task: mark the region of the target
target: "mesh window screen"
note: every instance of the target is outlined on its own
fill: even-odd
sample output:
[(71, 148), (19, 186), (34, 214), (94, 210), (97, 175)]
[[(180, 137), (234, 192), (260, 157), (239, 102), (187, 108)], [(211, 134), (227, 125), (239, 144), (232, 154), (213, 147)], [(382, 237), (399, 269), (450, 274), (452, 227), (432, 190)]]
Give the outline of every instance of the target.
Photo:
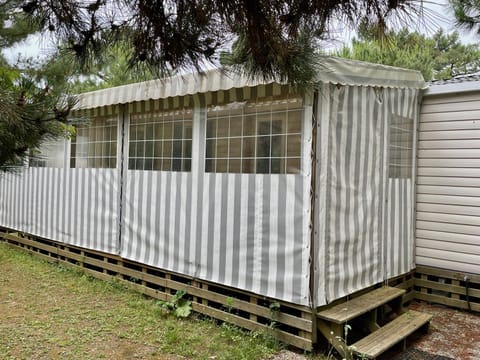
[(169, 111), (139, 114), (132, 114), (130, 120), (129, 157), (128, 165), (129, 169), (146, 170), (181, 171), (191, 171), (192, 137), (192, 120), (193, 114), (191, 109), (182, 109), (184, 110)]
[(92, 119), (89, 125), (76, 127), (76, 135), (72, 138), (71, 159), (71, 168), (116, 168), (117, 142), (117, 116), (113, 117), (108, 117)]
[(393, 115), (389, 129), (389, 178), (411, 178), (412, 174), (413, 158), (413, 119), (402, 117), (397, 115)]
[(64, 167), (65, 153), (65, 138), (61, 138), (56, 140), (47, 141), (41, 144), (40, 149), (32, 150), (30, 154), (29, 165), (31, 167), (49, 167), (62, 168)]
[(294, 173), (300, 173), (301, 145), (302, 98), (275, 98), (254, 102), (235, 102), (220, 106), (213, 106), (208, 109), (207, 116), (206, 151), (206, 159), (205, 168), (207, 172), (252, 173), (269, 173), (273, 174)]

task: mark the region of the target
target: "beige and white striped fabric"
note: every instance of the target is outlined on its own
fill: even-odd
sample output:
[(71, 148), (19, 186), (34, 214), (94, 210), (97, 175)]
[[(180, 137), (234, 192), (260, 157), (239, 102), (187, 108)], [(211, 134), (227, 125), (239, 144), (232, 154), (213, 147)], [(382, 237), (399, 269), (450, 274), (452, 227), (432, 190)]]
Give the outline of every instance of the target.
[(371, 87), (340, 87), (326, 83), (319, 90), (319, 110), (317, 148), (318, 159), (316, 181), (319, 194), (316, 206), (318, 236), (316, 251), (315, 282), (317, 286), (316, 305), (322, 305), (391, 277), (405, 273), (414, 268), (413, 227), (413, 179), (388, 178), (388, 125), (393, 114), (410, 118), (412, 122), (417, 120), (418, 89), (382, 89)]
[(5, 227), (37, 236), (87, 248), (112, 253), (118, 253), (118, 238), (119, 208), (118, 204), (119, 184), (118, 172), (114, 169), (84, 169), (38, 168), (24, 168), (17, 173), (2, 174), (0, 178), (0, 224)]
[[(260, 82), (215, 72), (199, 77), (194, 76), (137, 84), (81, 95), (77, 110), (91, 116), (119, 114), (118, 138), (124, 141), (117, 146), (117, 169), (78, 169), (28, 168), (17, 174), (3, 174), (0, 178), (0, 226), (87, 248), (119, 254), (123, 257), (195, 277), (301, 305), (319, 306), (360, 289), (409, 270), (413, 267), (412, 200), (414, 188), (412, 179), (387, 179), (388, 117), (393, 113), (416, 120), (416, 105), (423, 82), (419, 73), (335, 59), (324, 63), (324, 72), (319, 74), (315, 114), (312, 93), (304, 94), (302, 133), (301, 170), (299, 174), (218, 174), (204, 172), (205, 150), (206, 106), (288, 93), (292, 90), (287, 86), (272, 82)], [(127, 169), (128, 135), (129, 113), (181, 107), (193, 107), (192, 172), (141, 171)], [(312, 146), (316, 143), (316, 164), (312, 167)], [(312, 191), (312, 176), (315, 176), (316, 191)], [(65, 164), (69, 156), (66, 150)]]

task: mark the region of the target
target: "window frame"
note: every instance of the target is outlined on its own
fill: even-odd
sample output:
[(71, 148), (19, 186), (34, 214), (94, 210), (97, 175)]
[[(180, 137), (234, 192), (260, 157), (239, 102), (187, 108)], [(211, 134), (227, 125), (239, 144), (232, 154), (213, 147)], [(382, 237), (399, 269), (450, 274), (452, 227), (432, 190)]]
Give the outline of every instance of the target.
[[(144, 112), (129, 113), (129, 117), (128, 130), (129, 134), (125, 158), (128, 170), (158, 171), (191, 172), (192, 162), (193, 120), (194, 109), (190, 107), (185, 108)], [(143, 128), (143, 133), (141, 137), (137, 136), (140, 128)], [(143, 156), (139, 156), (139, 151), (143, 146)], [(147, 129), (152, 129), (149, 135)], [(151, 145), (151, 152), (149, 148), (147, 156), (147, 150)], [(168, 136), (164, 136), (167, 132)]]
[[(235, 102), (219, 105), (213, 105), (206, 109), (205, 144), (205, 173), (242, 173), (265, 174), (300, 174), (302, 170), (302, 164), (303, 148), (302, 144), (305, 112), (304, 105), (304, 100), (300, 95), (264, 98), (251, 101)], [(233, 117), (236, 121), (241, 120), (241, 134), (231, 135)], [(232, 156), (231, 146), (232, 140), (236, 142), (240, 141), (240, 156)], [(259, 153), (259, 144), (264, 138), (268, 144), (268, 156)], [(295, 153), (290, 153), (289, 140), (297, 139), (291, 143), (296, 146)], [(254, 130), (246, 132), (247, 125), (252, 123), (252, 117), (254, 122)], [(275, 150), (274, 141), (277, 137), (280, 141), (279, 150)], [(261, 127), (264, 122), (269, 124), (267, 132), (262, 131)], [(226, 151), (220, 156), (219, 149), (226, 146)], [(298, 130), (289, 131), (291, 121), (296, 124), (290, 128)], [(248, 153), (244, 144), (249, 144), (248, 149), (254, 150)], [(213, 123), (215, 123), (215, 132), (211, 133)], [(280, 126), (274, 126), (275, 122), (280, 122)], [(218, 145), (219, 140), (226, 144)], [(231, 166), (232, 161), (239, 165)], [(223, 129), (219, 132), (220, 122)], [(274, 152), (278, 154), (274, 157)], [(278, 169), (273, 169), (274, 165)], [(261, 167), (264, 162), (263, 170)]]
[[(118, 147), (119, 137), (118, 130), (119, 126), (117, 114), (110, 116), (98, 116), (90, 119), (89, 123), (75, 126), (75, 132), (70, 142), (70, 168), (93, 168), (114, 169), (118, 167)], [(79, 142), (78, 139), (86, 139)], [(104, 123), (99, 125), (100, 122)]]
[[(414, 135), (415, 127), (413, 118), (405, 117), (395, 114), (391, 114), (388, 129), (388, 178), (395, 179), (412, 179), (414, 172), (413, 165), (414, 167)], [(406, 160), (406, 165), (402, 163)]]

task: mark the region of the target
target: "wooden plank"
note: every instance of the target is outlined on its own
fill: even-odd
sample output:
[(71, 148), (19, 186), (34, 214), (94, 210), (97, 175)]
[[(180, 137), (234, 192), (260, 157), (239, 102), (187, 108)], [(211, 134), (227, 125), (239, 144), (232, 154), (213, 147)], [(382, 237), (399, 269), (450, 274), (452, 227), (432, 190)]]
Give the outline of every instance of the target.
[(131, 269), (101, 260), (96, 259), (85, 255), (78, 254), (64, 250), (58, 250), (59, 255), (75, 260), (83, 264), (91, 265), (108, 270), (122, 274), (139, 280), (149, 282), (161, 286), (165, 286), (165, 279), (160, 278), (160, 277), (143, 272)]
[[(420, 279), (416, 278), (415, 281), (415, 285), (421, 287), (428, 288), (434, 290), (438, 290), (450, 293), (455, 294), (457, 299), (459, 298), (458, 295), (466, 295), (466, 289), (464, 286), (460, 286), (458, 280), (453, 280), (456, 284), (439, 283), (441, 282), (436, 281)], [(469, 292), (469, 296), (473, 297), (480, 298), (480, 289), (471, 288), (467, 291)]]
[(21, 237), (17, 235), (11, 234), (7, 234), (4, 238), (9, 240), (16, 241), (20, 243), (28, 246), (32, 246), (52, 253), (57, 253), (57, 248), (53, 246), (34, 241), (27, 238)]
[[(254, 305), (255, 307), (257, 304), (257, 298), (255, 297), (251, 297), (250, 299), (250, 303)], [(257, 321), (257, 315), (256, 317), (255, 313), (251, 312), (250, 315), (250, 319), (253, 321)]]
[(418, 273), (431, 275), (446, 278), (459, 280), (463, 281), (465, 276), (469, 277), (471, 282), (475, 283), (480, 284), (480, 275), (471, 273), (460, 272), (446, 269), (430, 267), (422, 266), (417, 266), (416, 271)]
[(409, 302), (414, 300), (415, 298), (415, 294), (417, 293), (413, 290), (409, 292), (405, 295), (404, 296), (404, 303), (402, 304), (405, 304)]
[[(428, 278), (428, 276), (424, 274), (421, 274), (421, 278), (426, 281)], [(428, 289), (426, 288), (421, 288), (421, 292), (424, 293), (428, 293)]]
[[(202, 304), (206, 306), (208, 306), (208, 299), (207, 299), (203, 297), (202, 298)], [(201, 287), (202, 289), (207, 290), (208, 290), (208, 284), (203, 283)]]
[[(166, 280), (166, 287), (176, 290), (185, 290), (190, 295), (196, 296), (216, 302), (224, 305), (231, 303), (231, 307), (269, 319), (273, 316), (270, 309), (266, 307), (256, 305), (252, 305), (252, 303), (209, 291), (197, 288), (170, 280)], [(281, 311), (276, 314), (275, 321), (303, 330), (311, 332), (312, 327), (312, 323), (311, 319), (301, 318), (287, 314)]]
[(363, 295), (347, 301), (325, 310), (321, 310), (317, 313), (317, 317), (339, 324), (345, 323), (346, 322), (368, 312), (401, 296), (405, 293), (406, 290), (392, 287), (383, 287), (374, 290)]
[[(262, 330), (267, 331), (268, 327), (267, 326), (238, 316), (233, 314), (226, 313), (217, 309), (211, 308), (198, 303), (193, 303), (192, 306), (193, 310), (227, 322), (235, 324), (243, 328), (254, 331), (257, 330)], [(297, 347), (308, 351), (312, 351), (312, 344), (310, 340), (283, 331), (278, 329), (272, 329), (272, 335), (281, 341), (285, 342)]]
[(59, 261), (47, 255), (40, 253), (37, 251), (25, 247), (19, 248), (19, 246), (8, 242), (6, 242), (7, 245), (13, 249), (17, 249), (16, 250), (20, 249), (28, 253), (39, 257), (51, 263), (56, 263)]
[(317, 322), (317, 327), (320, 332), (324, 337), (337, 351), (344, 360), (351, 360), (352, 358), (350, 353), (346, 351), (347, 347), (343, 339), (344, 335), (343, 334), (343, 325), (338, 324), (325, 321), (319, 318)]
[(404, 281), (403, 281), (399, 284), (394, 286), (397, 288), (406, 290), (410, 288), (414, 285), (414, 280), (412, 277), (411, 279)]
[[(460, 281), (458, 280), (452, 280), (452, 286), (457, 287), (461, 286), (460, 285)], [(460, 299), (460, 295), (458, 293), (454, 292), (452, 292), (451, 297), (455, 299)], [(480, 290), (479, 293), (478, 297), (480, 297)]]
[(411, 310), (399, 316), (378, 330), (374, 332), (352, 345), (354, 352), (360, 356), (365, 356), (370, 359), (374, 359), (397, 343), (403, 340), (414, 332), (430, 322), (432, 315)]
[[(213, 292), (208, 289), (208, 284), (203, 288), (201, 288), (187, 284), (174, 281), (173, 280), (156, 278), (163, 282), (161, 286), (174, 290), (184, 290), (190, 295), (198, 297), (207, 300), (213, 301), (225, 305), (229, 303), (234, 308), (267, 318), (267, 319), (271, 317), (271, 312), (269, 308), (252, 304), (252, 303)], [(277, 315), (276, 321), (307, 331), (311, 331), (312, 325), (311, 320), (303, 319), (280, 311)], [(132, 276), (140, 279), (143, 273), (129, 269), (128, 273)], [(147, 274), (149, 278), (149, 282), (155, 283), (152, 279), (153, 275)]]
[[(468, 310), (469, 308), (467, 301), (447, 297), (433, 294), (427, 294), (416, 292), (415, 297), (416, 299), (421, 300), (432, 303), (440, 304), (452, 307), (461, 309)], [(470, 309), (473, 311), (480, 312), (480, 304), (472, 302), (470, 304)]]

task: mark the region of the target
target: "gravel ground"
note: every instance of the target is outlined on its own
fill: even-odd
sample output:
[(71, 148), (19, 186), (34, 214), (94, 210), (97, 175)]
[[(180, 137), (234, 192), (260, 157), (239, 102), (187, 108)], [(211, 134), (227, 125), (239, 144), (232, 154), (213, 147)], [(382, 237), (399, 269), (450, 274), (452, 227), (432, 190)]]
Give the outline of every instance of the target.
[(279, 353), (268, 359), (271, 360), (308, 360), (308, 358), (303, 355), (291, 351), (285, 350), (284, 350)]
[(414, 302), (411, 306), (412, 309), (432, 314), (433, 316), (428, 334), (426, 335), (413, 338), (409, 345), (410, 346), (430, 353), (449, 357), (453, 359), (464, 360), (480, 360), (480, 314), (466, 311), (458, 310), (439, 305), (433, 305), (422, 302)]

